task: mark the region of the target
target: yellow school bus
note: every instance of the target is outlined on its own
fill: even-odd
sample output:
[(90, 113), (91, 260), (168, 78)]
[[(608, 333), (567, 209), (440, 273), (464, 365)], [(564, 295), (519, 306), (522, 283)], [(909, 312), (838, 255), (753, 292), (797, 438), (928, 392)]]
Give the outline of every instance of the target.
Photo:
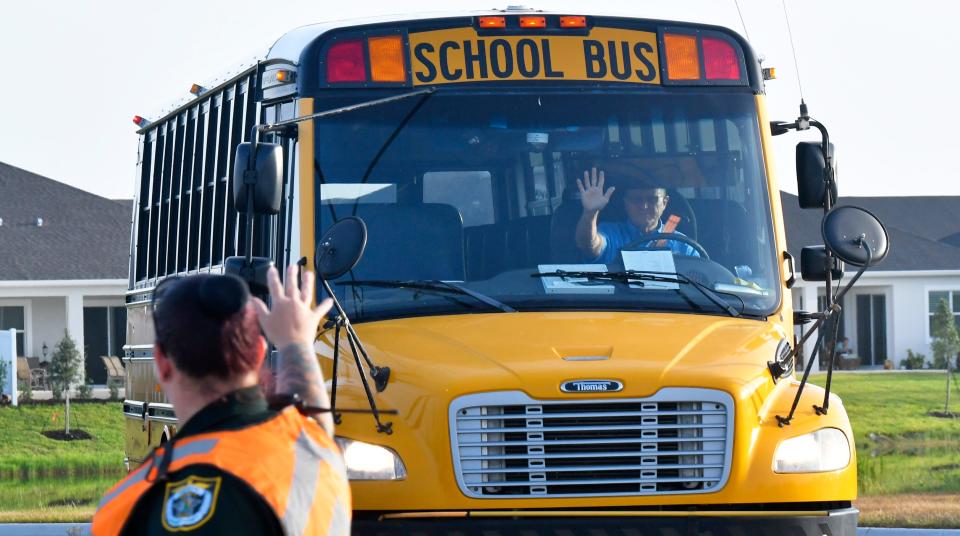
[[(398, 17), (305, 26), (281, 36), (256, 63), (214, 85), (192, 87), (195, 96), (160, 118), (137, 118), (141, 142), (128, 297), (126, 455), (133, 467), (176, 432), (176, 418), (153, 375), (150, 293), (159, 280), (174, 275), (222, 271), (226, 259), (246, 252), (285, 265), (314, 266), (318, 241), (335, 222), (358, 216), (367, 227), (366, 251), (351, 271), (328, 282), (367, 357), (350, 360), (352, 342), (338, 317), (322, 327), (315, 347), (335, 396), (336, 432), (352, 481), (356, 534), (523, 534), (720, 533), (731, 528), (751, 533), (855, 534), (856, 460), (850, 425), (840, 400), (831, 395), (827, 414), (812, 409), (824, 402), (824, 390), (807, 385), (788, 424), (784, 422), (799, 390), (790, 349), (794, 347), (793, 267), (787, 251), (761, 67), (749, 44), (732, 30), (700, 24), (512, 8), (422, 17)], [(232, 199), (234, 150), (256, 132), (283, 151), (280, 213), (257, 215), (248, 231)], [(588, 211), (588, 189), (600, 187), (606, 204)], [(600, 248), (600, 255), (576, 237), (584, 224)]]

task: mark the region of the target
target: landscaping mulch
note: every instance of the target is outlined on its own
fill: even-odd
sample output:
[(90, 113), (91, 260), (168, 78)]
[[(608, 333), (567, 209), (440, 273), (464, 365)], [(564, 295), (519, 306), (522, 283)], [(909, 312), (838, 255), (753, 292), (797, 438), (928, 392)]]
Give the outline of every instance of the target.
[(85, 440), (89, 440), (93, 438), (89, 433), (81, 429), (74, 429), (68, 433), (63, 430), (48, 430), (41, 432), (45, 437), (56, 440), (64, 441)]

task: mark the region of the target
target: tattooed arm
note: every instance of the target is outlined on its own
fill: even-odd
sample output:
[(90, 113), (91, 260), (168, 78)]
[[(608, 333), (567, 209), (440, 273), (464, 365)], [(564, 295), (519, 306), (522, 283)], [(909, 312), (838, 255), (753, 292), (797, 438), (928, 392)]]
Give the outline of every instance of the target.
[[(329, 400), (322, 373), (313, 348), (318, 325), (332, 305), (331, 299), (324, 300), (315, 308), (310, 307), (314, 292), (314, 273), (304, 271), (300, 290), (296, 285), (297, 266), (292, 265), (287, 268), (286, 285), (281, 285), (276, 268), (271, 268), (268, 274), (268, 284), (271, 296), (272, 309), (259, 299), (254, 298), (261, 326), (266, 336), (279, 350), (275, 391), (280, 394), (296, 394), (309, 406), (329, 408)], [(317, 414), (316, 419), (332, 437), (334, 428), (330, 412)]]
[[(308, 406), (323, 408), (330, 408), (330, 402), (321, 371), (312, 344), (292, 343), (281, 349), (278, 354), (276, 387), (277, 393), (288, 394), (297, 394), (302, 401)], [(315, 417), (331, 436), (333, 435), (333, 423), (330, 412), (318, 413)]]

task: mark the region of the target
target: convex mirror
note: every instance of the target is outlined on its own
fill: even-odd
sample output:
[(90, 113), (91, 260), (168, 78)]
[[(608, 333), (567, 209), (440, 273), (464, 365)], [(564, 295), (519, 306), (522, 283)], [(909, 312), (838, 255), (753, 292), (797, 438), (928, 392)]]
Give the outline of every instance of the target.
[(876, 264), (882, 261), (888, 253), (889, 239), (886, 229), (876, 216), (863, 208), (852, 206), (841, 206), (833, 209), (824, 216), (821, 227), (821, 231), (824, 243), (831, 253), (844, 262), (859, 267)]
[(233, 195), (235, 206), (238, 212), (243, 213), (247, 212), (248, 195), (246, 186), (252, 183), (254, 187), (253, 196), (253, 214), (271, 215), (279, 213), (282, 197), (283, 150), (281, 145), (270, 143), (257, 143), (253, 169), (249, 169), (252, 147), (252, 143), (240, 143), (237, 148), (235, 154), (233, 172)]
[(317, 245), (315, 255), (315, 268), (318, 277), (324, 280), (336, 279), (354, 268), (364, 253), (367, 241), (367, 229), (363, 220), (357, 217), (346, 217), (330, 226)]

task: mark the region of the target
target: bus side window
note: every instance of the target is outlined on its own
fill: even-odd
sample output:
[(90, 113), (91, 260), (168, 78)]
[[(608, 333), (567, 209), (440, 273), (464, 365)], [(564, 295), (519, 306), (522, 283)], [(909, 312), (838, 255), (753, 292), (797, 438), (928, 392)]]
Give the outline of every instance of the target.
[(468, 227), (495, 223), (494, 203), (491, 173), (487, 171), (438, 171), (423, 173), (423, 202), (448, 204), (457, 208), (461, 215), (464, 227)]

